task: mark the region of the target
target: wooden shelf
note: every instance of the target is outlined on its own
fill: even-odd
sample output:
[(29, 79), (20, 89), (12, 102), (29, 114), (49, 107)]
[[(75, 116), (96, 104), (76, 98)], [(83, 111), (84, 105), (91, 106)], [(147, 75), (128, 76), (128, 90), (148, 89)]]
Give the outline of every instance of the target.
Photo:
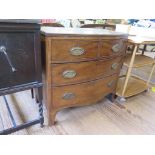
[[(154, 63), (155, 63), (155, 60), (154, 59), (144, 55), (139, 54), (141, 55), (136, 55), (135, 58), (133, 66), (134, 68), (141, 67), (148, 65), (150, 65)], [(129, 55), (127, 55), (124, 62), (124, 66), (129, 67), (130, 62), (131, 58), (131, 57), (130, 53)]]
[[(138, 94), (148, 89), (148, 86), (147, 86), (145, 81), (141, 79), (140, 79), (137, 77), (131, 76), (128, 82), (128, 83), (125, 93), (123, 97), (126, 97), (124, 98), (128, 97)], [(124, 84), (125, 78), (125, 76), (121, 76), (123, 77), (120, 77), (117, 85), (116, 93), (118, 96), (122, 96), (122, 92)]]

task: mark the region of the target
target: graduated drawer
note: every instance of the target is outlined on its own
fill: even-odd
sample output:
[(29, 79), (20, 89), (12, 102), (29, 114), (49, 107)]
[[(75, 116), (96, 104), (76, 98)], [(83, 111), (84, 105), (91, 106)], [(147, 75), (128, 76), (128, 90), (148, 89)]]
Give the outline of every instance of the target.
[(98, 54), (98, 48), (99, 43), (98, 41), (94, 41), (90, 40), (91, 41), (79, 40), (74, 40), (68, 39), (70, 40), (64, 39), (66, 40), (52, 40), (51, 58), (52, 62), (67, 62), (87, 60), (96, 58)]
[(118, 74), (115, 74), (115, 75), (101, 79), (93, 81), (80, 84), (72, 85), (57, 87), (52, 87), (52, 102), (54, 107), (65, 106), (77, 105), (84, 104), (94, 103), (100, 100), (108, 94), (115, 91), (117, 80), (117, 78)]
[(93, 80), (98, 78), (107, 76), (119, 72), (120, 68), (121, 67), (123, 58), (121, 57), (117, 57), (106, 60), (102, 60), (85, 62), (75, 63), (57, 64), (52, 64), (52, 85), (58, 85), (76, 83), (83, 82)]
[(122, 39), (116, 39), (112, 40), (102, 40), (100, 44), (100, 56), (102, 57), (106, 57), (120, 55), (124, 53), (125, 52), (126, 44), (126, 40)]

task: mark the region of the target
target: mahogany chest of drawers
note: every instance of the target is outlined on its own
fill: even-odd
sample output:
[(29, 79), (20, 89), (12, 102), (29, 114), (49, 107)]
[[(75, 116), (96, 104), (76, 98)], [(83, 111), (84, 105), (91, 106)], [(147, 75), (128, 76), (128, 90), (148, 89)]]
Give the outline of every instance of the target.
[(123, 34), (118, 33), (106, 30), (92, 29), (84, 29), (76, 28), (78, 29), (68, 28), (58, 28), (42, 27), (42, 52), (44, 59), (45, 63), (44, 70), (44, 100), (47, 107), (49, 120), (49, 124), (53, 124), (55, 120), (55, 116), (58, 111), (64, 108), (74, 106), (78, 106), (91, 104), (97, 102), (101, 100), (106, 96), (110, 94), (115, 94), (118, 77), (123, 61), (123, 57), (125, 53), (126, 44), (127, 36)]

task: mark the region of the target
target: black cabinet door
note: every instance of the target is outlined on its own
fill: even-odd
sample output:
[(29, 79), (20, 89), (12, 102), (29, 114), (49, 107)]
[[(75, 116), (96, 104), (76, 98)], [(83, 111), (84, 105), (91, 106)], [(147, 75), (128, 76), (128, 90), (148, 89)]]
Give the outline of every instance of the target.
[(12, 33), (0, 33), (0, 89), (10, 87), (33, 82), (36, 80), (36, 72), (35, 65), (36, 67), (35, 56), (35, 46), (34, 42), (35, 38), (35, 34), (30, 32), (22, 33), (24, 32)]

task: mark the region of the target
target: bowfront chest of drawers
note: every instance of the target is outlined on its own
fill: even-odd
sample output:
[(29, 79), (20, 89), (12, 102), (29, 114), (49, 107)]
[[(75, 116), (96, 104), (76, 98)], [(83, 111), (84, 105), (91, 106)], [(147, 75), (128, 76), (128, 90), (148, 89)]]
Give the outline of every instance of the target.
[(116, 90), (116, 86), (121, 67), (122, 65), (125, 52), (127, 36), (123, 34), (118, 33), (106, 30), (92, 29), (84, 29), (62, 28), (58, 28), (42, 27), (42, 52), (44, 59), (44, 100), (46, 104), (48, 112), (49, 124), (53, 124), (55, 121), (55, 116), (58, 111), (64, 108), (75, 106), (80, 106), (95, 103), (101, 100), (108, 95), (114, 95)]

